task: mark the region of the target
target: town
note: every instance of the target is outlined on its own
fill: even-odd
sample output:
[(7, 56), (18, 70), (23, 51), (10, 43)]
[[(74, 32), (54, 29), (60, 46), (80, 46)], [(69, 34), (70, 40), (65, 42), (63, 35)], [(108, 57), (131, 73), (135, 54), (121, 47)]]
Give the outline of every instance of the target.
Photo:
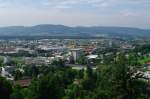
[[(139, 66), (143, 66), (143, 68), (147, 68), (147, 71), (143, 72), (145, 77), (150, 80), (150, 52), (146, 49), (147, 52), (144, 52), (145, 50), (141, 50), (137, 51), (135, 50), (139, 47), (147, 45), (150, 43), (150, 39), (134, 39), (129, 40), (110, 38), (98, 38), (96, 39), (44, 39), (37, 39), (35, 40), (17, 39), (3, 40), (5, 39), (0, 40), (0, 53), (1, 76), (5, 77), (7, 79), (18, 83), (22, 86), (24, 86), (24, 82), (22, 85), (22, 81), (27, 81), (27, 85), (29, 85), (32, 78), (32, 76), (26, 75), (26, 70), (31, 69), (41, 68), (54, 64), (58, 62), (61, 66), (68, 67), (74, 69), (80, 70), (84, 69), (88, 66), (93, 69), (95, 69), (99, 66), (107, 63), (107, 58), (110, 58), (110, 62), (112, 60), (113, 56), (117, 55), (120, 53), (125, 53), (125, 55), (129, 57), (130, 54), (136, 55), (137, 61), (139, 62)], [(19, 72), (20, 76), (18, 74)]]
[(150, 99), (150, 0), (0, 0), (0, 99)]

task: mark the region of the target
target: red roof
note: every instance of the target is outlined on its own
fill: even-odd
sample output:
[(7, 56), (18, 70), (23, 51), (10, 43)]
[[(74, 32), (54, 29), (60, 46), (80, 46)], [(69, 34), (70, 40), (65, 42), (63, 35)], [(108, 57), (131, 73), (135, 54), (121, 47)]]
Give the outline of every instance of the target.
[(27, 79), (23, 80), (19, 80), (15, 81), (15, 84), (22, 86), (22, 87), (26, 87), (30, 85), (31, 83), (31, 79)]
[(150, 66), (150, 62), (146, 62), (145, 64), (149, 64)]

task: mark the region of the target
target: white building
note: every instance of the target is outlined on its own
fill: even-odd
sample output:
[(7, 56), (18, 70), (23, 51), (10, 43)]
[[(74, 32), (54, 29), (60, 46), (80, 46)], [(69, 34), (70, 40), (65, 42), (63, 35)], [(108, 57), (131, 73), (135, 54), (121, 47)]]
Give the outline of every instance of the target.
[(98, 58), (98, 55), (88, 55), (87, 58), (90, 59), (94, 59)]
[(76, 49), (71, 49), (71, 56), (73, 56), (74, 61), (77, 61), (80, 57), (83, 52), (84, 51), (80, 48)]
[(1, 75), (0, 73), (1, 76), (6, 78), (8, 80), (14, 80), (14, 78), (11, 73), (16, 69), (12, 66), (4, 66), (6, 67), (1, 67)]

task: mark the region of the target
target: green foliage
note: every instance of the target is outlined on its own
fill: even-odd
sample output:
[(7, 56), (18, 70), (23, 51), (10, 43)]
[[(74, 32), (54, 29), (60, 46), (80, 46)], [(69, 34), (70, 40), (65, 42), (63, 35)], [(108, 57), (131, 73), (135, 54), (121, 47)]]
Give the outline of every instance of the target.
[(14, 75), (13, 73), (15, 80), (18, 80), (22, 78), (23, 74), (20, 70), (18, 70), (14, 71)]
[(53, 61), (52, 65), (59, 67), (64, 67), (64, 61), (61, 59), (60, 58), (57, 62), (57, 60)]
[(0, 67), (3, 66), (3, 59), (4, 61), (3, 57), (0, 57)]
[(11, 98), (10, 97), (11, 92), (12, 94), (12, 88), (11, 83), (7, 81), (7, 80), (1, 77), (0, 78), (0, 98), (7, 99)]
[(33, 65), (29, 65), (24, 67), (25, 73), (24, 74), (25, 76), (29, 76), (33, 77), (38, 75), (39, 73), (39, 68), (37, 66)]
[(128, 65), (133, 66), (140, 66), (141, 64), (139, 61), (138, 55), (135, 53), (131, 53), (127, 55), (129, 56), (127, 58), (128, 62)]
[(34, 82), (34, 80), (30, 88), (31, 90), (31, 92), (30, 92), (32, 97), (28, 98), (31, 99), (51, 99), (49, 98), (54, 99), (61, 99), (62, 95), (63, 97), (64, 89), (63, 77), (59, 74), (58, 73), (56, 74), (50, 74), (43, 77), (37, 81)]
[(141, 64), (145, 64), (145, 63), (150, 61), (150, 57), (145, 57), (139, 61)]
[(33, 79), (33, 81), (29, 88), (29, 92), (27, 93), (29, 93), (28, 98), (31, 99), (62, 99), (63, 95), (64, 97), (64, 91), (66, 87), (67, 89), (67, 85), (74, 83), (73, 82), (74, 77), (75, 77), (74, 73), (75, 72), (69, 69), (64, 70), (67, 72), (64, 72), (63, 68), (62, 70), (51, 68), (48, 74), (46, 74), (37, 79), (38, 78)]
[(87, 59), (83, 53), (77, 61), (78, 64), (85, 65), (87, 64)]
[(134, 52), (142, 52), (140, 53), (145, 54), (150, 53), (150, 44), (144, 44), (146, 45), (141, 45), (136, 47), (134, 50)]
[(64, 95), (63, 99), (76, 99), (81, 98), (82, 94), (82, 92), (80, 91), (82, 91), (80, 87), (78, 85), (72, 84), (70, 85), (69, 85), (67, 89), (65, 91), (65, 97)]
[[(131, 53), (127, 58), (124, 54), (120, 54), (116, 56), (112, 56), (109, 61), (105, 64), (99, 66), (97, 70), (93, 70), (89, 67), (88, 66), (86, 70), (73, 70), (69, 68), (65, 67), (62, 66), (63, 61), (62, 63), (61, 61), (52, 65), (47, 66), (35, 67), (26, 68), (25, 72), (30, 74), (29, 75), (33, 77), (31, 85), (27, 88), (22, 88), (18, 86), (12, 85), (7, 81), (3, 78), (0, 78), (0, 97), (6, 97), (3, 99), (148, 99), (150, 98), (148, 94), (144, 92), (146, 92), (146, 88), (148, 84), (142, 80), (139, 80), (139, 76), (134, 76), (135, 73), (137, 73), (138, 67), (137, 68), (138, 62), (136, 56), (136, 54)], [(29, 70), (28, 72), (26, 71)]]
[(14, 86), (13, 91), (14, 92), (10, 95), (10, 99), (24, 99), (21, 89), (23, 89), (19, 86)]
[(139, 81), (137, 78), (133, 77), (133, 73), (134, 74), (137, 72), (135, 68), (133, 66), (132, 68), (127, 64), (128, 62), (124, 55), (119, 55), (118, 58), (117, 62), (113, 64), (110, 66), (101, 67), (101, 69), (99, 73), (99, 79), (98, 86), (97, 90), (99, 90), (98, 93), (97, 97), (100, 98), (109, 99), (113, 98), (120, 99), (136, 99), (141, 96), (142, 93), (144, 93), (144, 86), (143, 82)]

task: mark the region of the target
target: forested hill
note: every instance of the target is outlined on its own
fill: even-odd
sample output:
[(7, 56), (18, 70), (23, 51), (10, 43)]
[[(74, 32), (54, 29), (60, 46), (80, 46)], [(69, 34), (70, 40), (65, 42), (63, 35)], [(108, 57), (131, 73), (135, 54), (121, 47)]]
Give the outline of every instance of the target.
[(92, 36), (96, 37), (101, 36), (135, 36), (150, 37), (150, 30), (146, 29), (135, 28), (123, 27), (104, 27), (100, 26), (86, 27), (70, 27), (62, 25), (58, 25), (44, 24), (40, 24), (42, 25), (30, 26), (14, 26), (4, 27), (0, 27), (0, 36), (88, 36), (86, 37)]

